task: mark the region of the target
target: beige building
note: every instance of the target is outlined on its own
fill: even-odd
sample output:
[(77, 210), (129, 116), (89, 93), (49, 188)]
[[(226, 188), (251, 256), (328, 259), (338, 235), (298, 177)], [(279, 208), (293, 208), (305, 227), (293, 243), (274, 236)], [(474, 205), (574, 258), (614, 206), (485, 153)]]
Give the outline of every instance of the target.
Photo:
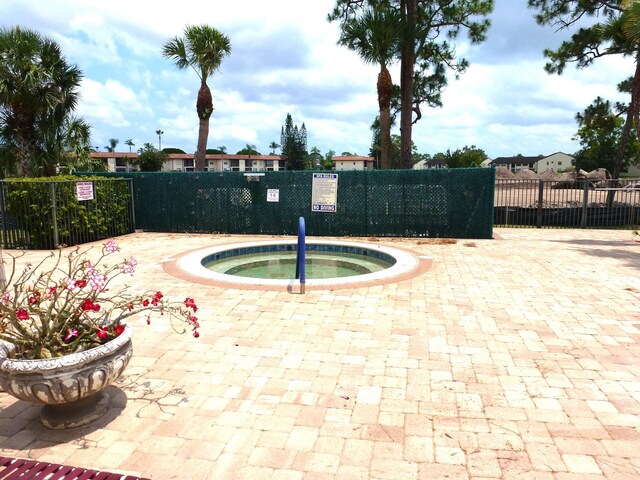
[[(286, 169), (285, 157), (278, 155), (238, 155), (216, 154), (206, 154), (207, 165), (206, 170), (211, 171), (277, 171)], [(138, 153), (114, 152), (93, 152), (90, 157), (106, 161), (108, 171), (117, 172), (135, 171), (134, 161), (138, 157)], [(195, 171), (195, 160), (193, 154), (168, 154), (168, 160), (164, 163), (162, 171)]]
[[(286, 157), (279, 155), (240, 155), (218, 154), (206, 154), (207, 163), (206, 170), (211, 171), (231, 171), (250, 172), (279, 171), (286, 170)], [(138, 156), (138, 153), (116, 152), (93, 152), (90, 157), (104, 160), (107, 165), (107, 170), (113, 172), (124, 172), (137, 170), (134, 164)], [(373, 170), (375, 166), (375, 158), (364, 156), (333, 156), (335, 170)], [(195, 160), (193, 154), (168, 154), (168, 160), (164, 163), (162, 171), (195, 171)]]
[(546, 156), (542, 155), (534, 156), (529, 156), (499, 157), (493, 160), (491, 164), (497, 167), (504, 167), (515, 173), (522, 170), (531, 170), (539, 174), (552, 171), (558, 172), (572, 167), (573, 156), (561, 152), (557, 152)]
[(334, 163), (335, 169), (336, 171), (353, 170), (373, 170), (375, 167), (375, 157), (359, 156), (334, 156), (332, 159)]

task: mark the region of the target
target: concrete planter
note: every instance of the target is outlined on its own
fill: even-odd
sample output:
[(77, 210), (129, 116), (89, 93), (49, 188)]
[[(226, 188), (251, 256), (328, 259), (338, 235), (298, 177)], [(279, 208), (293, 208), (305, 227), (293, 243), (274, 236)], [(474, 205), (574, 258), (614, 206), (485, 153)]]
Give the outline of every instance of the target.
[(5, 343), (0, 345), (0, 388), (18, 399), (45, 405), (41, 411), (41, 421), (47, 428), (60, 429), (75, 427), (87, 424), (102, 416), (108, 409), (110, 401), (109, 396), (103, 390), (118, 378), (124, 371), (133, 353), (132, 342), (132, 328), (128, 325), (121, 335), (101, 346), (84, 351), (52, 359), (32, 360), (13, 359), (14, 345)]

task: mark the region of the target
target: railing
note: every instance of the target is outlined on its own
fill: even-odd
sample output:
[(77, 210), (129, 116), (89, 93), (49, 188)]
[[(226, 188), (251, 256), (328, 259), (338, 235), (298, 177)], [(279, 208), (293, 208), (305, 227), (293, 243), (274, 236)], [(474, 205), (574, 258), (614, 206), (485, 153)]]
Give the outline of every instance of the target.
[(640, 179), (605, 180), (591, 179), (582, 179), (573, 181), (527, 179), (497, 179), (494, 204), (494, 226), (566, 227), (571, 228), (636, 228), (640, 223)]
[(295, 278), (300, 280), (301, 293), (305, 293), (306, 274), (305, 255), (306, 251), (305, 234), (305, 222), (304, 217), (299, 217), (298, 228), (298, 238), (296, 260), (296, 271)]
[(0, 181), (0, 247), (10, 249), (54, 249), (62, 245), (72, 246), (134, 232), (135, 226), (132, 184), (132, 180), (108, 179), (84, 179), (79, 177), (77, 181), (64, 180), (50, 181)]

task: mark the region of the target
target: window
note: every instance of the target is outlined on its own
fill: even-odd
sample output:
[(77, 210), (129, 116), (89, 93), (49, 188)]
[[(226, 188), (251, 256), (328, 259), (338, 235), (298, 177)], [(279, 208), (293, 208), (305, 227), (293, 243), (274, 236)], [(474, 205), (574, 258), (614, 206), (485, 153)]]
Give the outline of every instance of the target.
[(265, 162), (265, 166), (267, 171), (273, 171), (274, 169), (273, 165), (273, 160), (266, 160)]
[(286, 170), (286, 160), (279, 160), (278, 162), (278, 166), (279, 170)]
[(128, 170), (127, 166), (128, 167), (126, 159), (122, 158), (116, 158), (115, 161), (115, 171), (118, 172), (127, 172)]
[(240, 171), (239, 164), (239, 160), (231, 160), (230, 163), (230, 170), (233, 171)]
[(558, 166), (561, 166), (562, 165), (562, 161), (558, 161)]
[(185, 172), (186, 171), (194, 171), (194, 159), (186, 159), (183, 162)]

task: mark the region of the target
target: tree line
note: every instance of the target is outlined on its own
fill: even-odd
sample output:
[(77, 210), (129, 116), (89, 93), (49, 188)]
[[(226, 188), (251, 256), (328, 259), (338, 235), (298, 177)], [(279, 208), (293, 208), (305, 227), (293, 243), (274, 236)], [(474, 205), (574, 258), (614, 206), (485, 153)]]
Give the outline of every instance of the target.
[[(380, 168), (411, 168), (416, 158), (412, 140), (412, 126), (423, 117), (423, 107), (442, 106), (442, 91), (447, 87), (447, 71), (461, 76), (470, 63), (456, 54), (455, 41), (464, 32), (472, 43), (485, 41), (490, 24), (493, 0), (337, 0), (327, 19), (340, 25), (339, 44), (357, 52), (363, 61), (380, 66), (377, 82), (379, 115), (372, 124), (373, 136), (371, 154), (378, 158)], [(68, 63), (55, 42), (33, 31), (18, 26), (0, 29), (0, 166), (5, 172), (23, 175), (51, 175), (61, 169), (96, 168), (91, 157), (90, 126), (74, 114), (82, 73), (78, 67)], [(578, 130), (575, 136), (581, 147), (576, 154), (576, 165), (608, 167), (615, 179), (631, 164), (637, 164), (640, 148), (640, 0), (528, 0), (528, 6), (534, 10), (537, 23), (572, 32), (572, 36), (556, 49), (543, 51), (548, 60), (545, 68), (551, 74), (562, 74), (568, 64), (583, 70), (604, 56), (619, 55), (634, 58), (634, 73), (617, 87), (629, 96), (629, 101), (614, 103), (599, 97), (576, 117)], [(208, 25), (186, 26), (183, 36), (173, 37), (163, 45), (161, 54), (178, 68), (194, 70), (200, 83), (196, 104), (199, 126), (195, 162), (196, 170), (204, 170), (210, 119), (213, 112), (213, 96), (206, 82), (219, 68), (224, 58), (231, 53), (230, 38)], [(290, 168), (306, 168), (311, 161), (321, 162), (319, 151), (307, 152), (305, 124), (298, 128), (287, 116), (277, 145), (287, 157)], [(400, 66), (400, 82), (394, 83), (388, 68), (397, 61)], [(399, 115), (400, 137), (391, 135), (391, 126)], [(584, 18), (592, 18), (591, 26), (578, 28), (578, 22)], [(130, 138), (126, 143), (131, 148), (134, 144)], [(157, 131), (160, 145), (162, 131)], [(399, 155), (395, 149), (399, 140)]]

